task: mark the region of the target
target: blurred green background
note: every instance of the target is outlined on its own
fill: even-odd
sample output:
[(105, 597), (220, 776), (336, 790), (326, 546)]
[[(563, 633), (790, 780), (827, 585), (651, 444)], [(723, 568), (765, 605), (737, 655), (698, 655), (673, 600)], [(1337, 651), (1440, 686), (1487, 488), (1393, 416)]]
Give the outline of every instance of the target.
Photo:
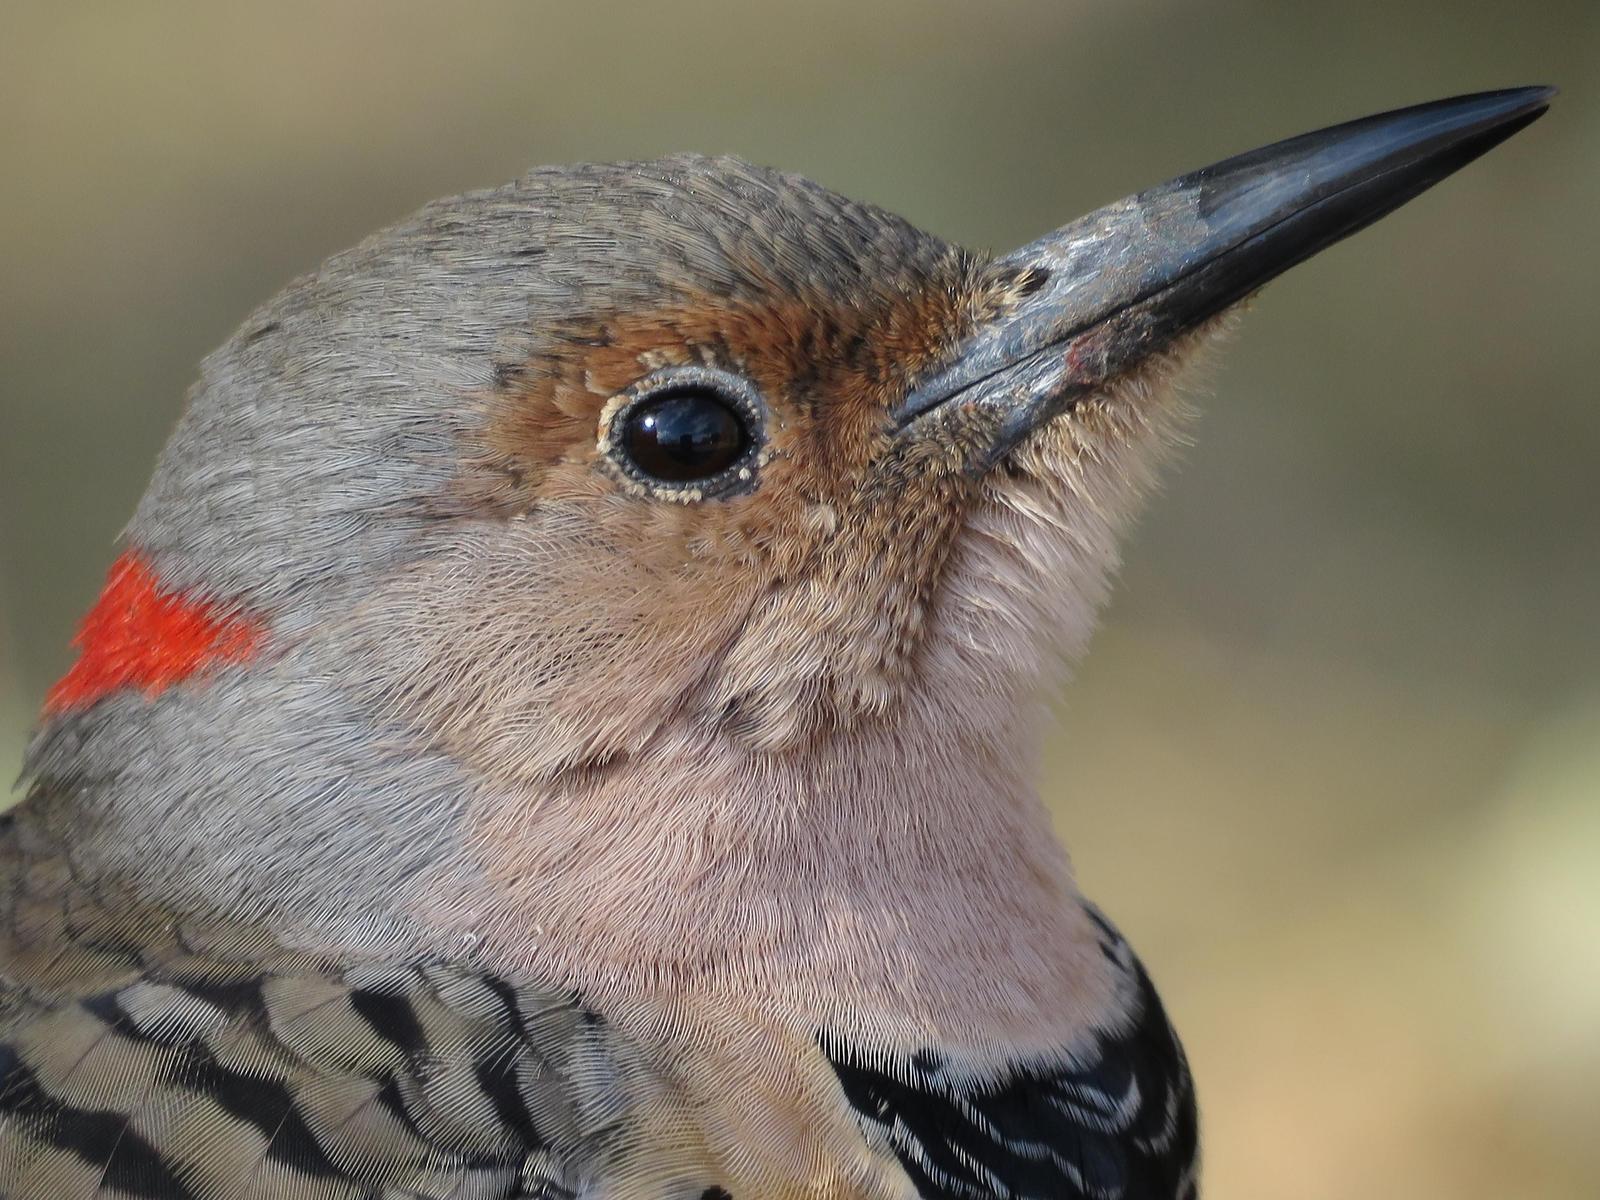
[(1102, 636), (1063, 702), (1047, 785), (1085, 881), (1147, 956), (1192, 1051), (1205, 1109), (1209, 1194), (1232, 1200), (1396, 1196), (1455, 1200), (1600, 1197), (1600, 387), (1594, 378), (1600, 241), (1600, 4), (1223, 2), (475, 4), (35, 4), (9, 2), (0, 39), (0, 357), (0, 770), (13, 771), (42, 692), (66, 664), (72, 623), (90, 601), (200, 357), (290, 277), (429, 198), (511, 178), (535, 163), (722, 150), (798, 170), (957, 239), (1004, 249), (1122, 193), (1261, 142), (1388, 107), (1481, 88), (1550, 81), (1565, 88), (1550, 117), (1411, 206), (1271, 286), (1223, 360), (1194, 449), (1139, 530)]

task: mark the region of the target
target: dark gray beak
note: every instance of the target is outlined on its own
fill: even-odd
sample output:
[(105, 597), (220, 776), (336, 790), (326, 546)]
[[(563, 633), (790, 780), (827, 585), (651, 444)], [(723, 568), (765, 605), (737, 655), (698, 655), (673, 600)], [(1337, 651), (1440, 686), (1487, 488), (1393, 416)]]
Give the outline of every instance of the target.
[(972, 335), (951, 363), (917, 385), (893, 414), (903, 428), (950, 404), (989, 407), (998, 421), (995, 446), (976, 469), (992, 464), (1034, 428), (1294, 265), (1389, 213), (1532, 122), (1545, 111), (1556, 89), (1528, 87), (1459, 97), (1390, 112), (1282, 141), (1199, 170), (1095, 211), (994, 263), (995, 278), (1015, 280), (1016, 301), (998, 318)]

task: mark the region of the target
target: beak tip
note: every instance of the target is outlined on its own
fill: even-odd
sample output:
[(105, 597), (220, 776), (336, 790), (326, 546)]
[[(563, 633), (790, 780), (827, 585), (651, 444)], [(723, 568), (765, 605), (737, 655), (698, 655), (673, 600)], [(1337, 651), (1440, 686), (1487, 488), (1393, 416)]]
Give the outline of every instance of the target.
[(1485, 126), (1508, 128), (1509, 132), (1515, 132), (1543, 115), (1560, 91), (1554, 85), (1531, 85), (1459, 97), (1456, 102), (1468, 107), (1479, 107), (1478, 119)]
[(1556, 85), (1543, 84), (1541, 85), (1532, 85), (1511, 89), (1512, 94), (1519, 94), (1525, 98), (1525, 102), (1531, 107), (1536, 106), (1543, 108), (1547, 108), (1549, 104), (1559, 93), (1559, 89)]

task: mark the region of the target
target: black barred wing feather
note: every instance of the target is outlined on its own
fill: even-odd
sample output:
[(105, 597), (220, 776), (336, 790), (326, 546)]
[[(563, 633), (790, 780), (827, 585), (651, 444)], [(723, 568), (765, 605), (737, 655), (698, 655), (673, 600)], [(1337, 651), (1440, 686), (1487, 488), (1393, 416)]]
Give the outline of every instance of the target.
[(27, 854), (26, 839), (0, 838), (0, 964), (0, 1196), (7, 1200), (483, 1200), (560, 1200), (580, 1190), (586, 1166), (598, 1163), (616, 1113), (608, 1110), (609, 1049), (605, 1027), (569, 997), (516, 988), (494, 977), (448, 966), (334, 966), (240, 930), (187, 930), (171, 917), (97, 895), (74, 882), (61, 859)]
[[(8, 1032), (0, 1051), (0, 1194), (11, 1200), (136, 1196), (160, 1200), (408, 1197), (472, 1200), (571, 1196), (568, 1168), (585, 1154), (580, 1142), (598, 1131), (580, 1129), (563, 1085), (515, 1031), (527, 998), (500, 991), (492, 980), (410, 968), (357, 982), (333, 976), (271, 976), (225, 984), (181, 975), (89, 996)], [(577, 1010), (562, 1003), (562, 1020)]]
[(1084, 1050), (1062, 1060), (1014, 1065), (997, 1079), (977, 1080), (956, 1070), (938, 1053), (927, 1050), (895, 1063), (874, 1062), (829, 1038), (823, 1042), (845, 1093), (871, 1139), (892, 1151), (924, 1200), (1194, 1200), (1197, 1195), (1197, 1119), (1192, 1082), (1183, 1052), (1148, 977), (1118, 938), (1115, 951), (1125, 959), (1134, 985), (1126, 1023), (1098, 1032)]

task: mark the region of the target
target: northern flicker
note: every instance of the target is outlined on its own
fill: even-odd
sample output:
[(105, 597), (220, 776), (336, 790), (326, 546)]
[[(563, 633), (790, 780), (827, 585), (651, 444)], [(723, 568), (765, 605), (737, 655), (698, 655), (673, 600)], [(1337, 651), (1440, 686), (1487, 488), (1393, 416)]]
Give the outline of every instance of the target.
[(648, 1200), (1176, 1200), (1197, 1195), (1197, 1122), (1190, 1071), (1148, 976), (1114, 926), (1080, 894), (1033, 780), (1046, 683), (1083, 647), (1116, 561), (1116, 542), (1182, 422), (1175, 378), (1238, 302), (1285, 269), (1394, 209), (1538, 117), (1552, 92), (1533, 87), (1448, 100), (1353, 122), (1236, 157), (1115, 203), (1001, 258), (968, 252), (792, 175), (700, 156), (535, 171), (513, 184), (436, 203), (295, 282), (208, 359), (28, 753), (28, 794), (0, 832), (0, 1195), (9, 1200), (398, 1200), (402, 1198)]

